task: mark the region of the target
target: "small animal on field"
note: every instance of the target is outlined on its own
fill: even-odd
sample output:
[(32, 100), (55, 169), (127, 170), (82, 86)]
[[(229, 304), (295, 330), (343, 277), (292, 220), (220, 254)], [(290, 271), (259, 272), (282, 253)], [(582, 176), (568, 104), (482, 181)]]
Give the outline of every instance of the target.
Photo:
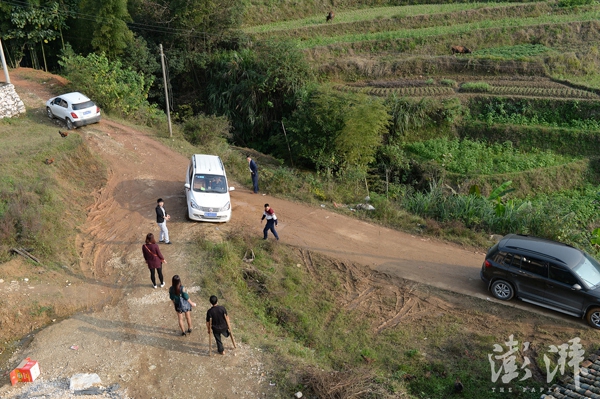
[(452, 46), (451, 49), (452, 53), (455, 54), (467, 54), (472, 53), (472, 51), (466, 47), (462, 46)]
[(68, 136), (68, 132), (64, 131), (60, 131), (59, 129), (59, 133), (61, 137), (66, 138)]
[(335, 15), (333, 11), (329, 11), (329, 12), (326, 17), (326, 22), (328, 22), (334, 19)]
[(457, 377), (454, 385), (454, 389), (455, 393), (459, 393), (463, 392), (464, 388), (464, 386), (458, 377)]
[(372, 363), (374, 360), (374, 359), (367, 357), (364, 355), (362, 354), (360, 355), (364, 362), (368, 364)]
[(54, 158), (48, 158), (44, 161), (45, 163), (45, 164), (49, 165), (53, 163), (54, 162)]

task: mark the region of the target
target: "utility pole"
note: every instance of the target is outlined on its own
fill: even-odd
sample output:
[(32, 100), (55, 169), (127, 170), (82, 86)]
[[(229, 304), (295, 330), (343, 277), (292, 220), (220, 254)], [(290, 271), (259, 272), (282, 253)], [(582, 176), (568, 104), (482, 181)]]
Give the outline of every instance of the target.
[(10, 80), (9, 76), (8, 69), (5, 58), (4, 54), (1, 39), (0, 42), (0, 55), (2, 66), (4, 72), (5, 78), (6, 83), (10, 84)]
[(172, 137), (172, 130), (170, 114), (170, 109), (168, 93), (168, 88), (167, 83), (165, 66), (163, 50), (162, 44), (159, 44), (161, 60), (162, 69), (164, 85), (165, 95), (166, 106), (168, 125), (169, 133), (169, 137)]

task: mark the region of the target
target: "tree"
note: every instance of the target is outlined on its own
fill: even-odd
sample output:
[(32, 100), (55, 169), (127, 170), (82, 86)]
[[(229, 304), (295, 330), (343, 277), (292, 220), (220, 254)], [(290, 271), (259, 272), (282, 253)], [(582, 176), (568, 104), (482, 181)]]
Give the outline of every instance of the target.
[(127, 0), (104, 0), (97, 2), (91, 2), (88, 4), (97, 4), (95, 30), (94, 28), (93, 37), (91, 43), (94, 49), (99, 53), (104, 53), (109, 59), (114, 60), (122, 53), (133, 40), (133, 35), (125, 23), (131, 21), (127, 8)]
[(353, 170), (364, 176), (367, 170), (368, 165), (375, 160), (375, 153), (381, 144), (382, 138), (387, 129), (390, 117), (387, 108), (380, 100), (361, 94), (340, 92), (328, 89), (318, 89), (307, 97), (294, 114), (289, 122), (289, 127), (291, 144), (299, 156), (313, 165), (319, 170), (324, 170), (329, 174), (334, 172), (343, 173)]
[[(10, 11), (10, 20), (12, 27), (5, 36), (8, 39), (16, 39), (20, 47), (19, 59), (21, 59), (26, 46), (40, 43), (44, 63), (44, 67), (47, 71), (47, 65), (44, 47), (44, 43), (54, 40), (60, 36), (62, 29), (66, 28), (65, 21), (66, 17), (64, 13), (59, 12), (59, 3), (55, 2), (48, 2), (43, 9), (32, 5), (21, 7), (13, 7)], [(32, 57), (32, 62), (38, 57)]]

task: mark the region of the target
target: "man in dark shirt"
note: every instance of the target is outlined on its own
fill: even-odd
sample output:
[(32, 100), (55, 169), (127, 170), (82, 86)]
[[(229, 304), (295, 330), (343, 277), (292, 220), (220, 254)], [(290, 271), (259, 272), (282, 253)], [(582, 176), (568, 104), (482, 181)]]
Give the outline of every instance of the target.
[(253, 186), (253, 191), (255, 194), (258, 193), (259, 189), (258, 184), (258, 170), (256, 162), (252, 159), (250, 155), (247, 155), (247, 159), (249, 166), (249, 168), (251, 175)]
[(207, 312), (206, 321), (207, 329), (209, 335), (211, 327), (217, 344), (217, 349), (219, 354), (224, 355), (224, 349), (221, 337), (221, 333), (225, 338), (229, 337), (229, 320), (226, 309), (222, 306), (217, 305), (218, 301), (217, 297), (213, 295), (209, 300), (212, 306)]

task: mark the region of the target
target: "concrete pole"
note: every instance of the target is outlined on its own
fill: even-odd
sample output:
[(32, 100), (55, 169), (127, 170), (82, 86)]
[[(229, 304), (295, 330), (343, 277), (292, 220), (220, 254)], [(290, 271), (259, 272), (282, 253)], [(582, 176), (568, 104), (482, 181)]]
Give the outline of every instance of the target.
[(169, 103), (168, 90), (165, 67), (163, 49), (162, 44), (159, 44), (161, 61), (163, 77), (165, 94), (166, 107), (168, 123), (169, 135), (169, 137), (172, 137), (172, 129), (170, 115), (170, 107)]
[(0, 40), (0, 55), (2, 66), (4, 72), (5, 78), (6, 83), (9, 83), (10, 85), (10, 80), (9, 76), (8, 69), (5, 58), (2, 45), (1, 38)]

